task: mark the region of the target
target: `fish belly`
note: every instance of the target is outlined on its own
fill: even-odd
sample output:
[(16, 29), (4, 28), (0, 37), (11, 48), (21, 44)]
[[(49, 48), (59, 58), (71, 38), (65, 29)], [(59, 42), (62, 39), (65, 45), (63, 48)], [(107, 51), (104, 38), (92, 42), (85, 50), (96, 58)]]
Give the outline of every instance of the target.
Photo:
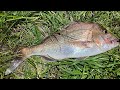
[(60, 47), (58, 48), (60, 49), (56, 48), (52, 48), (47, 51), (47, 55), (55, 59), (59, 59), (72, 58), (77, 58), (91, 56), (99, 54), (104, 52), (108, 50), (106, 50), (101, 48), (96, 45), (93, 45), (95, 46), (88, 48), (90, 47), (86, 48), (75, 47), (68, 45), (64, 45)]
[(96, 55), (102, 53), (106, 51), (96, 46), (92, 46), (94, 47), (86, 48), (82, 49), (77, 47), (75, 48), (73, 57), (79, 58), (80, 57), (84, 57)]

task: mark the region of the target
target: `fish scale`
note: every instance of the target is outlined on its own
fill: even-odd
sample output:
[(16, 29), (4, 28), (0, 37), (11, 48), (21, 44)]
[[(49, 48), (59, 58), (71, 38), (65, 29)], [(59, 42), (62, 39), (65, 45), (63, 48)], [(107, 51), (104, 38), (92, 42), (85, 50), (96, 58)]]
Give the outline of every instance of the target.
[(118, 39), (109, 33), (105, 33), (104, 31), (105, 29), (100, 26), (101, 25), (95, 23), (81, 22), (72, 22), (64, 28), (58, 32), (54, 33), (53, 35), (49, 36), (48, 37), (44, 39), (42, 43), (36, 46), (33, 46), (29, 48), (24, 48), (20, 50), (21, 56), (22, 54), (21, 60), (15, 61), (11, 64), (9, 68), (6, 70), (5, 75), (7, 75), (14, 71), (19, 65), (22, 62), (28, 58), (33, 55), (39, 55), (44, 58), (51, 61), (63, 60), (67, 58), (81, 58), (96, 55), (107, 51), (113, 48), (118, 46), (119, 44)]

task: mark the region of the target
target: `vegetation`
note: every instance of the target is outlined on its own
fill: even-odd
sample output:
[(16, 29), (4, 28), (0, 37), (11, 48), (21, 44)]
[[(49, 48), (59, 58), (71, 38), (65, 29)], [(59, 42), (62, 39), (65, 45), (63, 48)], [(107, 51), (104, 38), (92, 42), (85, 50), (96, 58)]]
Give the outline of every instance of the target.
[(4, 73), (6, 69), (9, 65), (10, 63), (17, 54), (15, 52), (18, 48), (19, 47), (38, 45), (45, 37), (52, 34), (53, 33), (58, 31), (66, 25), (73, 21), (91, 22), (95, 22), (100, 24), (105, 28), (111, 33), (117, 37), (120, 38), (120, 12), (118, 11), (0, 11), (0, 77), (1, 79), (5, 78), (5, 79), (9, 78), (18, 79), (33, 79), (31, 78), (48, 79), (116, 79), (120, 78), (120, 48), (119, 46), (107, 52), (94, 56), (87, 58), (84, 60), (79, 60), (69, 59), (57, 62), (44, 62), (40, 56), (33, 56), (29, 58), (12, 74), (5, 76)]

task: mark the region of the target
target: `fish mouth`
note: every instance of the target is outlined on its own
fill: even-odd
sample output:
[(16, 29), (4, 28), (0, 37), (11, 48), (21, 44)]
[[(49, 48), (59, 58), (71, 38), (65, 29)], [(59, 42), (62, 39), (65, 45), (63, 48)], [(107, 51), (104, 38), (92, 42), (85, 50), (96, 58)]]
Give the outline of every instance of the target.
[(120, 39), (119, 39), (116, 41), (120, 43)]
[(120, 43), (120, 39), (115, 39), (111, 40), (111, 42), (116, 42)]
[(116, 46), (120, 45), (120, 39), (113, 39), (112, 41), (111, 39), (111, 44), (114, 44)]

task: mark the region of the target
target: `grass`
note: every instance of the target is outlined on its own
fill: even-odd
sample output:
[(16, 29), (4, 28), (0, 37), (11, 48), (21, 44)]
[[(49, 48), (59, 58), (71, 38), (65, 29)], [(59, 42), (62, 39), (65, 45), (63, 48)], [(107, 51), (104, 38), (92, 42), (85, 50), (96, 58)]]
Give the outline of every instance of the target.
[[(34, 78), (47, 79), (45, 78), (52, 79), (119, 79), (120, 77), (120, 48), (119, 46), (107, 52), (94, 56), (90, 57), (85, 60), (82, 61), (69, 59), (57, 62), (46, 62), (41, 59), (41, 57), (37, 56), (33, 56), (27, 59), (14, 73), (7, 76), (3, 76), (6, 69), (9, 65), (13, 58), (14, 57), (18, 55), (14, 51), (19, 47), (38, 45), (45, 37), (52, 34), (53, 33), (58, 31), (63, 27), (73, 21), (91, 22), (95, 22), (100, 24), (104, 27), (111, 33), (115, 35), (116, 37), (120, 38), (120, 12), (118, 11), (40, 11), (42, 12), (36, 11), (0, 11), (0, 77), (1, 79), (5, 78), (5, 79), (9, 78), (16, 79), (30, 79)], [(44, 32), (41, 31), (41, 28), (43, 28)]]

